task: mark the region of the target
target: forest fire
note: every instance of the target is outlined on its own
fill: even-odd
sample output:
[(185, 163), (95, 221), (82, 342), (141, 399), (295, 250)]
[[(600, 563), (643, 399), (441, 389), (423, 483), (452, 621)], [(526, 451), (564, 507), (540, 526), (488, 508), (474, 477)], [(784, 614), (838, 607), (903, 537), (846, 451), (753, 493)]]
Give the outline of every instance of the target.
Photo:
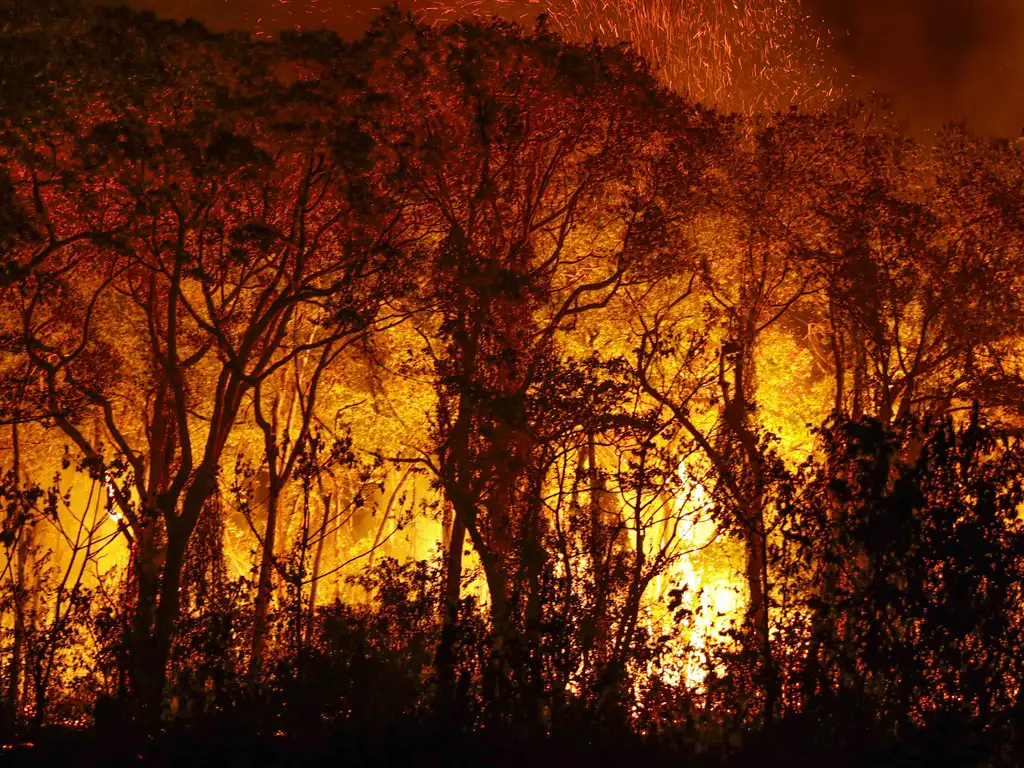
[[(585, 44), (597, 39), (610, 46), (627, 41), (651, 63), (657, 75), (665, 84), (697, 101), (747, 113), (782, 110), (794, 105), (812, 108), (839, 104), (847, 95), (849, 74), (841, 72), (832, 53), (828, 32), (812, 22), (810, 10), (799, 0), (514, 0), (404, 0), (398, 5), (422, 22), (439, 28), (466, 19), (486, 23), (496, 16), (532, 29), (542, 13), (546, 27), (570, 41)], [(349, 27), (360, 28), (389, 5), (382, 2), (341, 0), (265, 1), (235, 4), (237, 16), (231, 16), (230, 4), (219, 10), (231, 17), (225, 23), (245, 23), (259, 39), (270, 39), (284, 32), (302, 29)], [(202, 0), (173, 0), (166, 6), (177, 18), (202, 17), (210, 10)]]
[(323, 762), (344, 750), (362, 764), (421, 764), (428, 753), (483, 764), (524, 743), (552, 762), (562, 747), (594, 763), (695, 758), (712, 765), (897, 764), (970, 754), (977, 765), (1021, 763), (1024, 559), (1021, 328), (1024, 267), (1024, 142), (990, 142), (954, 125), (926, 145), (908, 138), (882, 103), (848, 104), (799, 3), (553, 2), (541, 22), (518, 24), (519, 4), (472, 2), (383, 12), (354, 43), (325, 32), (243, 36), (69, 0), (38, 7), (0, 6), (0, 548), (0, 725), (5, 744), (44, 763), (77, 738), (123, 759), (200, 761), (230, 741), (237, 762)]
[(414, 3), (412, 7), (429, 23), (450, 23), (453, 19), (471, 17), (486, 19), (497, 14), (530, 26), (540, 7), (548, 15), (550, 27), (567, 39), (585, 43), (596, 38), (610, 44), (628, 40), (654, 67), (660, 79), (678, 92), (725, 109), (752, 112), (786, 109), (793, 103), (812, 108), (841, 101), (844, 89), (835, 64), (828, 59), (829, 42), (809, 24), (808, 14), (798, 0), (745, 0), (741, 3), (712, 0), (613, 0), (547, 0), (540, 2), (461, 0), (450, 3)]
[[(664, 659), (647, 670), (648, 674), (669, 675), (667, 682), (699, 691), (707, 675), (710, 662), (706, 650), (707, 642), (725, 642), (728, 629), (741, 622), (740, 605), (737, 596), (740, 586), (736, 568), (716, 568), (701, 561), (710, 560), (708, 551), (718, 539), (711, 500), (701, 484), (689, 484), (685, 463), (680, 463), (679, 472), (682, 489), (675, 502), (675, 514), (682, 517), (682, 531), (678, 534), (680, 551), (677, 565), (668, 571), (666, 582), (674, 585), (672, 593), (661, 584), (650, 597), (650, 612), (664, 609), (659, 627), (652, 615), (651, 630), (663, 634), (670, 633), (677, 648), (674, 659)], [(685, 605), (688, 620), (677, 627), (671, 610), (664, 610), (666, 603), (670, 609), (674, 604)]]

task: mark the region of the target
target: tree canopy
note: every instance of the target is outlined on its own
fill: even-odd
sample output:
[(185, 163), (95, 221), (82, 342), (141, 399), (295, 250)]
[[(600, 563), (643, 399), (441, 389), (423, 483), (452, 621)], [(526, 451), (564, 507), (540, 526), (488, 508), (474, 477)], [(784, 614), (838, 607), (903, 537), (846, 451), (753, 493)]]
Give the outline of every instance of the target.
[(391, 9), (352, 44), (325, 32), (285, 34), (270, 42), (68, 0), (34, 8), (11, 2), (0, 8), (0, 407), (3, 464), (0, 599), (4, 729), (13, 734), (88, 718), (145, 732), (243, 711), (255, 732), (312, 733), (314, 720), (340, 728), (398, 727), (401, 719), (462, 730), (552, 736), (592, 725), (695, 753), (784, 743), (788, 728), (826, 752), (870, 732), (873, 746), (926, 749), (950, 722), (1005, 760), (1020, 722), (1021, 443), (1020, 277), (1024, 274), (1021, 142), (987, 142), (954, 125), (927, 147), (908, 138), (882, 103), (754, 116), (722, 114), (667, 90), (628, 46), (572, 45), (549, 31), (493, 20), (429, 28)]

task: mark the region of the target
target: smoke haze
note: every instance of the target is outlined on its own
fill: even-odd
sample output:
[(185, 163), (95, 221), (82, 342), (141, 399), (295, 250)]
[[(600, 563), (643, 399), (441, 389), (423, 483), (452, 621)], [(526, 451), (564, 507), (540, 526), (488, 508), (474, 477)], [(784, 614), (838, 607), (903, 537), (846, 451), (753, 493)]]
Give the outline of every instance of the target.
[(1009, 136), (1018, 135), (1024, 122), (1024, 3), (1019, 0), (809, 0), (830, 30), (838, 54), (859, 77), (861, 91), (880, 91), (894, 97), (898, 110), (918, 129), (939, 127), (942, 123), (965, 118), (977, 132)]
[[(811, 16), (829, 30), (842, 69), (855, 73), (861, 95), (876, 91), (891, 96), (904, 119), (918, 132), (939, 127), (944, 123), (964, 119), (979, 133), (1016, 137), (1024, 126), (1024, 0), (803, 0)], [(357, 36), (376, 8), (388, 4), (386, 0), (168, 0), (130, 0), (131, 5), (182, 18), (192, 15), (215, 29), (248, 28), (258, 25), (268, 28), (327, 25), (347, 37)], [(400, 4), (408, 6), (417, 0), (407, 0)]]

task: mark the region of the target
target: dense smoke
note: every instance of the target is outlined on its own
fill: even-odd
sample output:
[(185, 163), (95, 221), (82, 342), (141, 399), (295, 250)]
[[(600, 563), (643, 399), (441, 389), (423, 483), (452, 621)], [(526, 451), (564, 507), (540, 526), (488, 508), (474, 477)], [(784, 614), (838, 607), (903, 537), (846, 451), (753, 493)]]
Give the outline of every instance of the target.
[(893, 96), (902, 114), (918, 129), (933, 128), (951, 120), (966, 119), (979, 132), (1016, 136), (1024, 122), (1024, 103), (1012, 97), (1024, 84), (1024, 58), (1020, 53), (1024, 35), (1024, 5), (1015, 0), (812, 0), (830, 29), (837, 50), (861, 78), (864, 90), (873, 89)]

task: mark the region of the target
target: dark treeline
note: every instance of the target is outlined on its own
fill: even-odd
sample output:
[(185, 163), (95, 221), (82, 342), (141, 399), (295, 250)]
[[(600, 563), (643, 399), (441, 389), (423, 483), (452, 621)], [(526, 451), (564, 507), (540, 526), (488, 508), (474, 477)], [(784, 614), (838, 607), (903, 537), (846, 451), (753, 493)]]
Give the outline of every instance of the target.
[(954, 125), (927, 147), (908, 139), (882, 103), (752, 118), (721, 114), (662, 87), (627, 47), (572, 46), (548, 31), (489, 21), (430, 29), (390, 11), (351, 45), (328, 33), (294, 33), (271, 43), (70, 0), (0, 4), (0, 417), (3, 570), (0, 574), (0, 720), (7, 739), (45, 741), (63, 728), (91, 729), (106, 746), (165, 732), (212, 748), (239, 733), (234, 760), (350, 754), (365, 762), (444, 762), (443, 742), (482, 763), (510, 760), (502, 745), (533, 744), (551, 761), (753, 760), (781, 764), (1020, 764), (1023, 758), (1024, 461), (1020, 327), (1024, 248), (1024, 144), (985, 141)]

